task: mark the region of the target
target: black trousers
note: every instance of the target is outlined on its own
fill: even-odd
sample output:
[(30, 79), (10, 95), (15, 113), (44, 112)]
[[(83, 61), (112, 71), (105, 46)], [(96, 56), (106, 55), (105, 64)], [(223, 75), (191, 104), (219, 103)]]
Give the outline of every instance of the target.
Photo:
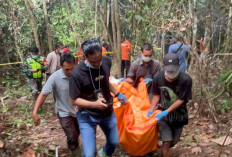
[[(130, 63), (131, 65), (130, 60), (122, 60), (121, 63), (121, 77), (126, 77), (129, 71), (130, 65)], [(126, 69), (126, 76), (124, 76), (124, 69)]]
[(68, 149), (72, 150), (76, 149), (79, 145), (78, 140), (80, 133), (78, 122), (76, 117), (69, 116), (67, 117), (60, 117), (59, 114), (57, 114), (59, 119), (59, 121), (62, 127), (67, 138)]

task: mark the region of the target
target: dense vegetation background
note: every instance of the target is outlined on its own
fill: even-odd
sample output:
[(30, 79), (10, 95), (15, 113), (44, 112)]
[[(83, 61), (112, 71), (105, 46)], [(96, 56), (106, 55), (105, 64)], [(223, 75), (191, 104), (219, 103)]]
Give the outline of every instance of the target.
[[(168, 50), (169, 40), (177, 34), (182, 34), (185, 40), (185, 44), (189, 45), (191, 49), (191, 61), (189, 73), (193, 79), (193, 99), (189, 105), (189, 112), (191, 116), (192, 133), (185, 130), (186, 135), (183, 140), (181, 147), (188, 148), (191, 155), (202, 156), (206, 147), (212, 147), (213, 156), (223, 155), (227, 156), (231, 151), (231, 145), (227, 145), (224, 151), (225, 142), (217, 147), (201, 144), (210, 142), (199, 137), (204, 135), (204, 129), (197, 127), (206, 127), (216, 134), (207, 138), (231, 137), (230, 129), (232, 122), (231, 116), (232, 110), (232, 59), (231, 55), (232, 31), (232, 0), (0, 0), (0, 96), (1, 100), (0, 113), (0, 154), (7, 156), (15, 156), (15, 154), (21, 154), (30, 148), (43, 155), (48, 155), (52, 149), (44, 149), (45, 145), (39, 144), (35, 145), (32, 139), (24, 137), (27, 132), (33, 128), (31, 116), (31, 110), (34, 104), (30, 98), (31, 97), (26, 87), (25, 77), (22, 72), (20, 63), (12, 64), (4, 64), (9, 63), (21, 62), (29, 53), (28, 48), (32, 45), (36, 45), (40, 50), (40, 54), (46, 56), (50, 52), (54, 50), (54, 45), (59, 42), (70, 45), (70, 50), (73, 55), (82, 42), (90, 38), (97, 37), (103, 42), (110, 43), (112, 50), (116, 52), (111, 55), (114, 65), (112, 73), (120, 78), (120, 43), (126, 39), (130, 39), (133, 46), (132, 60), (136, 60), (141, 45), (145, 42), (153, 43), (155, 52), (154, 58), (159, 59), (162, 63), (162, 58)], [(205, 48), (204, 53), (206, 57), (200, 58), (198, 53), (200, 44), (195, 41), (203, 36), (206, 38), (204, 42)], [(52, 112), (48, 112), (49, 108), (46, 107), (40, 112), (54, 120), (54, 116)], [(46, 143), (52, 147), (58, 144), (50, 142)], [(19, 141), (13, 148), (10, 142), (15, 143), (14, 140)], [(123, 154), (121, 151), (117, 151), (115, 156)], [(52, 99), (46, 103), (52, 104)]]

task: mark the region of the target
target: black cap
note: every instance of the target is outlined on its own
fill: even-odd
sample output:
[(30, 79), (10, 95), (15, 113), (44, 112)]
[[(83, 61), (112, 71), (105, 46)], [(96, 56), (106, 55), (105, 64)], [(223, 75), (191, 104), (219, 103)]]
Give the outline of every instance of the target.
[(177, 54), (173, 53), (169, 53), (167, 54), (166, 54), (163, 61), (164, 65), (164, 71), (179, 71), (179, 58)]

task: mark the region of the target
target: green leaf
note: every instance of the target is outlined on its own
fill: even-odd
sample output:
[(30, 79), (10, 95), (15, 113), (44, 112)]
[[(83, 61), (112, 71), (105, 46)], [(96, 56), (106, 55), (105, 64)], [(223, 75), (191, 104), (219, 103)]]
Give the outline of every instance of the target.
[(137, 22), (139, 22), (144, 18), (140, 15), (135, 15), (135, 19), (139, 21)]
[(222, 115), (223, 114), (225, 113), (225, 109), (223, 107), (221, 110)]
[(221, 82), (225, 81), (228, 77), (230, 77), (231, 74), (232, 76), (232, 70), (231, 70), (225, 74), (220, 75), (220, 76), (217, 80), (217, 82)]
[(128, 12), (128, 17), (129, 19), (132, 15), (132, 11)]

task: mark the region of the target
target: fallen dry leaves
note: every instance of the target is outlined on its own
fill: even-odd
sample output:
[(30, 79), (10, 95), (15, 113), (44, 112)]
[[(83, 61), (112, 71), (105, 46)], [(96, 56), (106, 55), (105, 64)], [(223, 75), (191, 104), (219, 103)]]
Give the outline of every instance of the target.
[(198, 155), (197, 154), (202, 152), (201, 147), (196, 147), (192, 148), (192, 152), (191, 150), (192, 154)]
[(0, 141), (0, 148), (3, 148), (4, 144), (4, 143), (1, 139)]
[[(223, 142), (225, 146), (230, 145), (232, 142), (232, 138), (228, 136), (226, 139), (226, 136), (222, 136), (224, 137), (221, 137), (217, 139), (214, 139), (210, 140), (220, 145), (223, 145)], [(225, 140), (226, 140), (226, 141), (225, 142)]]

